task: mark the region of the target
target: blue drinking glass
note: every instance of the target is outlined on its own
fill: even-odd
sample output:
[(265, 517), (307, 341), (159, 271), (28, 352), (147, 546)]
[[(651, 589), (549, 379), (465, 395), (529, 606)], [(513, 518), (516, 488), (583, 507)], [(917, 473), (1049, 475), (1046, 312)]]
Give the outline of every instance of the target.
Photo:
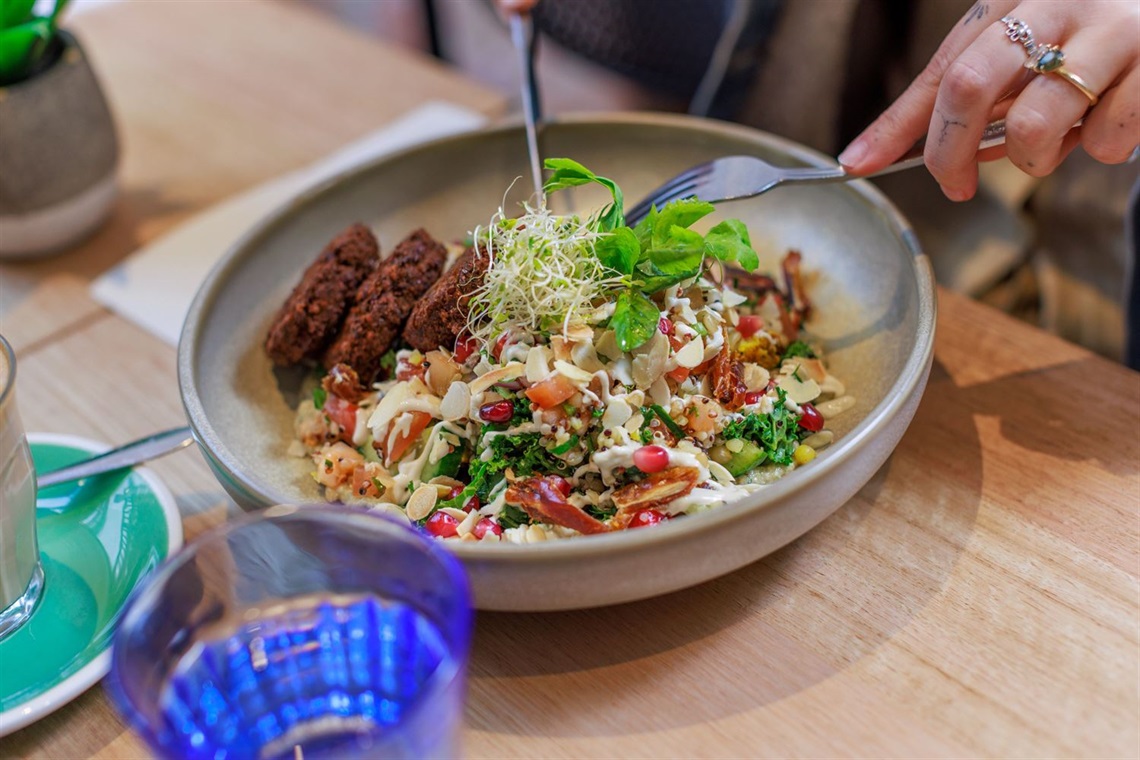
[(106, 683), (117, 709), (160, 757), (171, 758), (449, 758), (458, 756), (472, 615), (468, 582), (459, 562), (438, 543), (403, 525), (367, 512), (325, 506), (303, 508), (279, 507), (227, 524), (193, 542), (163, 565), (129, 602), (112, 645), (112, 667)]

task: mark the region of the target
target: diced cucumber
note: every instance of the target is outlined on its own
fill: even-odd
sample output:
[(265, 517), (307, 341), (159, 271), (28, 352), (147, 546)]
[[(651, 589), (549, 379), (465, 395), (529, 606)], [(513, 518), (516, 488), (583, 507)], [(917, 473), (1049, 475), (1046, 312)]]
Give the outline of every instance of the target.
[(456, 447), (453, 451), (444, 456), (438, 461), (434, 463), (428, 462), (424, 467), (422, 473), (422, 479), (425, 483), (438, 476), (455, 477), (459, 470), (462, 460), (463, 452), (460, 447)]
[(738, 439), (742, 445), (739, 451), (733, 452), (724, 444), (717, 445), (710, 452), (711, 458), (724, 466), (734, 477), (738, 477), (751, 470), (763, 462), (767, 456), (764, 450), (750, 441)]

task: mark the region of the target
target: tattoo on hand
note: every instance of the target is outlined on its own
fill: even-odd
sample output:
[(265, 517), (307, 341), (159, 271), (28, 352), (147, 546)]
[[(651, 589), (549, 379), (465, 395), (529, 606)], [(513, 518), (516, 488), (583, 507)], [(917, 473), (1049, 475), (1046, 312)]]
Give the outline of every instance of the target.
[(947, 136), (949, 129), (953, 126), (963, 128), (967, 126), (964, 122), (958, 120), (948, 119), (945, 115), (939, 114), (943, 122), (940, 134), (938, 140), (938, 144), (941, 146), (944, 142)]
[(989, 3), (980, 1), (976, 2), (967, 13), (962, 25), (965, 26), (975, 20), (981, 20), (988, 14), (989, 8)]

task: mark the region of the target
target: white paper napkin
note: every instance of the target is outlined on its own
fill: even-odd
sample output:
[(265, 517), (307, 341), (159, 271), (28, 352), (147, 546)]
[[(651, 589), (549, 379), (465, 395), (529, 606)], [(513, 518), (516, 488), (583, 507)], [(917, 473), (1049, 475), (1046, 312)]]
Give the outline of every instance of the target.
[(212, 207), (137, 251), (93, 282), (91, 289), (94, 299), (173, 345), (177, 345), (183, 321), (198, 286), (225, 251), (257, 221), (301, 191), (361, 162), (420, 142), (478, 128), (486, 122), (486, 116), (446, 102), (429, 102), (382, 128), (311, 165), (258, 186)]

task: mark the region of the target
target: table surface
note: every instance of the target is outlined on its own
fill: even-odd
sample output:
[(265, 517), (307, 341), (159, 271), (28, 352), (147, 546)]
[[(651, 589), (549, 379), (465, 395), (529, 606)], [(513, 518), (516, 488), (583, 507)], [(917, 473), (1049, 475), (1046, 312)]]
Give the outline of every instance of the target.
[[(808, 535), (752, 566), (696, 588), (621, 607), (554, 614), (479, 614), (471, 667), (465, 750), (470, 757), (701, 756), (1138, 756), (1140, 744), (1140, 375), (951, 293), (941, 291), (935, 362), (926, 396), (897, 452), (852, 501)], [(427, 59), (383, 46), (292, 4), (226, 3), (223, 24), (211, 2), (126, 3), (97, 8), (72, 20), (103, 79), (123, 137), (122, 196), (108, 225), (79, 248), (44, 262), (0, 265), (0, 328), (14, 345), (20, 366), (19, 405), (27, 428), (122, 442), (183, 423), (172, 347), (100, 307), (87, 295), (90, 280), (132, 251), (218, 199), (308, 162), (433, 98), (501, 114), (506, 99)], [(47, 758), (146, 756), (145, 748), (122, 724), (98, 687), (51, 715), (2, 741), (3, 755)], [(235, 509), (194, 450), (152, 464), (177, 497), (188, 540)], [(373, 77), (345, 77), (345, 70), (383, 73)]]

